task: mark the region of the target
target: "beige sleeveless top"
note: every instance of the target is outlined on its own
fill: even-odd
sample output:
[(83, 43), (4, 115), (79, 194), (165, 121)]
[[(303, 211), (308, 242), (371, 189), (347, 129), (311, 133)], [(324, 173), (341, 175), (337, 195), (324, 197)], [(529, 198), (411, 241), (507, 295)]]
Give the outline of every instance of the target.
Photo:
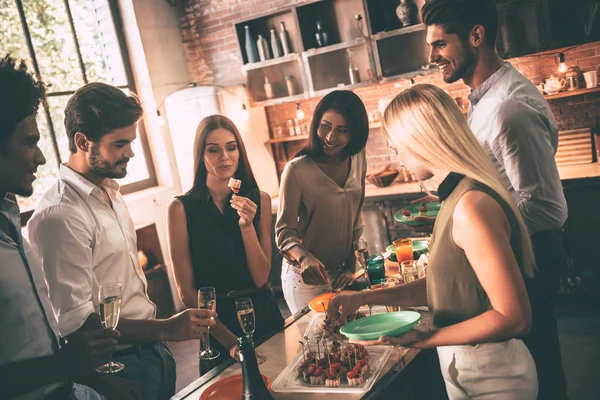
[[(490, 302), (463, 250), (455, 244), (452, 234), (454, 209), (462, 196), (469, 191), (476, 190), (486, 193), (496, 200), (504, 210), (508, 218), (511, 231), (511, 238), (510, 243), (520, 268), (523, 273), (520, 229), (514, 213), (504, 200), (492, 189), (473, 180), (457, 174), (450, 174), (440, 187), (440, 197), (443, 202), (435, 224), (432, 238), (430, 242), (430, 249), (427, 276), (427, 295), (429, 308), (432, 313), (434, 326), (439, 328), (455, 324), (470, 319), (491, 309)], [(445, 184), (447, 194), (441, 190)]]

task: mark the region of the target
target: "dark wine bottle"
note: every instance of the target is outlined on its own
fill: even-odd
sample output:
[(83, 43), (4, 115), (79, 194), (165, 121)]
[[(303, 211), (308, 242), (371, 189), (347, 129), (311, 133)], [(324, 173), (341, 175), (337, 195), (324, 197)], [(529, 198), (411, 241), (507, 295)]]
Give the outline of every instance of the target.
[(239, 354), (242, 365), (243, 388), (242, 393), (242, 400), (274, 400), (274, 398), (266, 386), (258, 367), (255, 350), (249, 336), (243, 336), (238, 339)]

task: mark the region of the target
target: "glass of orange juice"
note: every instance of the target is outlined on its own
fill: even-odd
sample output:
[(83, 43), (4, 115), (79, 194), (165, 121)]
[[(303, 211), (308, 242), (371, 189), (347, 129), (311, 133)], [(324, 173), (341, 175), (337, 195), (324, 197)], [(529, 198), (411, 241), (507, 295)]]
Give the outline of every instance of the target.
[(413, 260), (413, 248), (411, 239), (399, 239), (393, 242), (393, 243), (397, 260), (399, 264), (406, 260)]

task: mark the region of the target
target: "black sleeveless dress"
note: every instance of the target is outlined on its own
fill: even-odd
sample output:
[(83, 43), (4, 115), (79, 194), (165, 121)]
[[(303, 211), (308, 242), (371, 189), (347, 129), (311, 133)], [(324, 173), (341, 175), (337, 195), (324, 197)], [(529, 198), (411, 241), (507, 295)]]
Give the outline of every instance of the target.
[[(235, 305), (235, 297), (231, 298), (226, 296), (228, 292), (250, 289), (257, 289), (252, 279), (246, 260), (246, 254), (239, 223), (239, 216), (236, 210), (227, 205), (222, 215), (208, 191), (204, 190), (176, 197), (183, 203), (186, 216), (190, 251), (194, 277), (197, 288), (210, 286), (216, 288), (218, 318), (237, 338), (243, 335), (237, 316)], [(256, 322), (255, 339), (279, 330), (283, 326), (284, 322), (271, 290), (265, 289), (241, 297), (250, 297), (253, 301)], [(253, 224), (257, 232), (261, 213), (260, 191), (256, 188), (238, 195), (248, 198), (256, 204), (258, 208)], [(228, 355), (228, 351), (215, 340), (211, 340), (211, 347), (217, 348), (222, 354), (221, 359)]]

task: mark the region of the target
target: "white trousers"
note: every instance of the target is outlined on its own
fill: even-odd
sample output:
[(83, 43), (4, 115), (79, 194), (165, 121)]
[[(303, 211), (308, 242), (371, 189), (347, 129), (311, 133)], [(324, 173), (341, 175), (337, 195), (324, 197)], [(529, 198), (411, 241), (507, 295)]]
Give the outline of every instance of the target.
[(311, 300), (317, 296), (326, 292), (329, 290), (329, 286), (325, 285), (319, 286), (311, 286), (304, 283), (300, 274), (291, 268), (284, 258), (282, 265), (282, 270), (281, 277), (283, 294), (287, 304), (292, 314), (294, 314), (308, 305)]
[(538, 385), (536, 369), (533, 359), (527, 348), (521, 340), (512, 339), (505, 342), (460, 346), (446, 346), (437, 348), (442, 374), (444, 378), (448, 395), (451, 400), (464, 399), (499, 400), (536, 400), (538, 391)]

